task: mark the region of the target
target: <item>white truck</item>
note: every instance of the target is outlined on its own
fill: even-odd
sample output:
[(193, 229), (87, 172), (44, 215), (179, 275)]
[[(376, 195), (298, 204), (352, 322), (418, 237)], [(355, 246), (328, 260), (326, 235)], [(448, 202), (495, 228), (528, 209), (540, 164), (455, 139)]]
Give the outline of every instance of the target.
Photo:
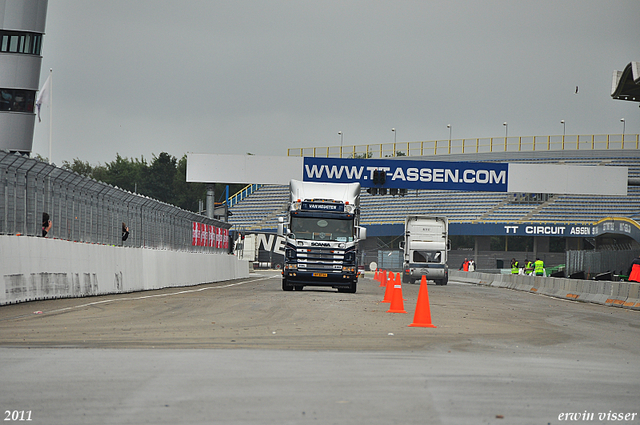
[(413, 283), (420, 280), (423, 275), (429, 280), (434, 280), (437, 285), (446, 285), (448, 281), (448, 271), (447, 258), (450, 245), (448, 238), (448, 221), (446, 217), (423, 216), (413, 215), (405, 218), (405, 226), (404, 239), (400, 245), (404, 252), (403, 281)]
[(277, 233), (284, 236), (286, 241), (283, 269), (282, 289), (286, 291), (294, 290), (302, 290), (304, 286), (330, 286), (341, 292), (355, 293), (357, 288), (358, 270), (358, 241), (366, 239), (366, 229), (359, 226), (360, 212), (360, 184), (320, 183), (290, 180), (290, 199), (287, 222), (280, 216)]

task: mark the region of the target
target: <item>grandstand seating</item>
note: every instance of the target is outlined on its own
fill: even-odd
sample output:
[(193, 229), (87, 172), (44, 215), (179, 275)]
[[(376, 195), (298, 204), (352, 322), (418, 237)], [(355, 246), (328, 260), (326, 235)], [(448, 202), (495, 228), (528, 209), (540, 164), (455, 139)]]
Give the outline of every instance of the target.
[[(411, 190), (404, 197), (371, 195), (364, 191), (361, 196), (361, 221), (363, 225), (403, 223), (406, 216), (411, 214), (442, 215), (448, 217), (450, 222), (512, 222), (516, 221), (539, 222), (558, 222), (587, 223), (610, 217), (640, 218), (640, 187), (630, 185), (627, 196), (556, 195), (544, 203), (515, 203), (513, 194), (506, 193)], [(598, 152), (564, 151), (539, 155), (534, 152), (514, 152), (507, 157), (489, 154), (475, 155), (467, 159), (464, 154), (449, 156), (448, 160), (467, 161), (534, 163), (564, 163), (568, 165), (586, 165), (625, 166), (629, 168), (629, 178), (640, 178), (640, 153), (636, 151), (610, 151)], [(276, 228), (278, 216), (285, 216), (289, 193), (287, 185), (265, 185), (231, 208), (232, 215), (229, 220), (237, 228), (252, 230), (272, 230)], [(440, 155), (436, 157), (423, 157), (430, 160), (446, 160)]]

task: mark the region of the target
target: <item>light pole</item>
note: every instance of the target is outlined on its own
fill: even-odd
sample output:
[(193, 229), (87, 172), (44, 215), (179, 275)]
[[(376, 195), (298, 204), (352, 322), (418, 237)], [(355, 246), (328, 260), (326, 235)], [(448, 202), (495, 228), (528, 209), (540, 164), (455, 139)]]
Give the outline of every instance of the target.
[(451, 124), (447, 124), (447, 128), (449, 129), (449, 144), (451, 144), (451, 136), (452, 128)]
[(396, 136), (396, 130), (397, 129), (393, 128), (391, 130), (394, 134), (394, 148), (395, 150)]
[(340, 158), (342, 158), (343, 144), (343, 135), (342, 131), (339, 131), (338, 134), (340, 137), (341, 142), (340, 147)]
[(561, 120), (560, 122), (563, 126), (563, 137), (564, 137), (566, 133), (565, 130), (566, 129), (565, 124), (565, 120)]
[(623, 126), (622, 133), (622, 138), (624, 141), (625, 129), (625, 120), (626, 119), (622, 118), (619, 120), (621, 121)]
[[(508, 135), (508, 124), (507, 122), (503, 122), (503, 126), (505, 127), (505, 140), (507, 139)], [(506, 144), (506, 141), (505, 142)]]

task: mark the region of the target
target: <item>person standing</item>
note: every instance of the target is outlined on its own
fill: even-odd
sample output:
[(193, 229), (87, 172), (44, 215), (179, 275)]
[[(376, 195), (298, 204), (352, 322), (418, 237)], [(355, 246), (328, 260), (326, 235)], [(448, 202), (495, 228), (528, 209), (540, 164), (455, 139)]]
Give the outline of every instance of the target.
[(541, 259), (537, 258), (536, 257), (536, 261), (534, 263), (534, 274), (537, 276), (544, 276), (544, 263)]
[(465, 258), (459, 270), (464, 270), (462, 271), (468, 272), (469, 270), (469, 262), (467, 258)]
[(43, 211), (42, 222), (42, 237), (46, 237), (46, 236), (51, 229), (52, 227), (52, 222), (48, 213), (44, 212)]
[(525, 259), (525, 263), (524, 274), (526, 275), (530, 275), (533, 273), (534, 269), (534, 264), (530, 261), (527, 259)]
[(629, 268), (627, 272), (628, 277), (628, 281), (640, 282), (640, 255), (639, 257), (634, 259)]
[(519, 264), (515, 258), (512, 258), (511, 263), (511, 274), (519, 274)]
[(129, 229), (123, 221), (122, 224), (122, 240), (123, 242), (126, 241), (129, 235)]

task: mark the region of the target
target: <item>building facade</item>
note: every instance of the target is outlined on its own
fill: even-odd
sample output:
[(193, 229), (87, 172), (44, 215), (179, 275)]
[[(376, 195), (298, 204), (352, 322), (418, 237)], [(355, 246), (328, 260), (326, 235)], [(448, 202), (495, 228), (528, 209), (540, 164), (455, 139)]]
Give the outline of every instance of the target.
[(45, 27), (48, 0), (0, 0), (0, 149), (29, 155), (32, 149), (34, 128), (36, 114), (35, 105), (41, 70), (43, 38)]

